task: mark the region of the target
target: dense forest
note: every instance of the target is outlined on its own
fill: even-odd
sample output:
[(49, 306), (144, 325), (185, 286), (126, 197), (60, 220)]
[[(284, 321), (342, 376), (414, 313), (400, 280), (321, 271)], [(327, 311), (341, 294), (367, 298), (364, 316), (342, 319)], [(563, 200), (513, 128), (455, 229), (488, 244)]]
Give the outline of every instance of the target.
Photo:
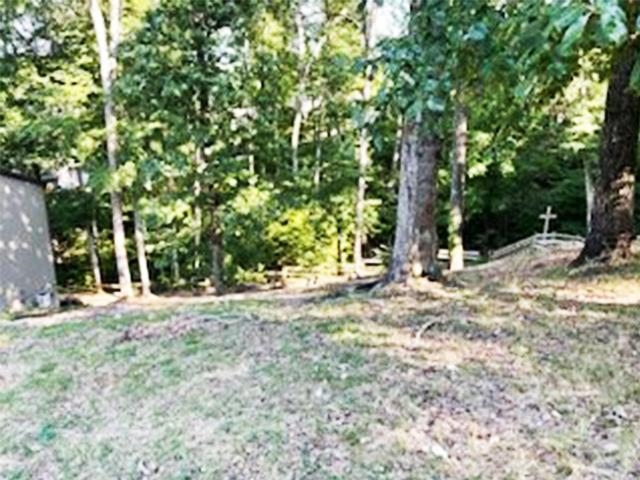
[(628, 256), (634, 233), (634, 204), (640, 105), (635, 89), (640, 86), (640, 4), (626, 0), (413, 0), (409, 2), (386, 0), (5, 0), (0, 8), (0, 167), (51, 179), (63, 171), (76, 180), (72, 189), (50, 181), (47, 194), (59, 282), (65, 286), (85, 287), (118, 282), (124, 295), (132, 295), (132, 277), (144, 291), (207, 283), (219, 290), (234, 284), (265, 281), (268, 272), (288, 266), (344, 271), (348, 263), (356, 276), (364, 274), (365, 259), (378, 258), (389, 266), (388, 281), (401, 281), (411, 274), (433, 274), (438, 248), (449, 248), (451, 270), (462, 269), (464, 248), (487, 252), (541, 230), (539, 216), (549, 204), (558, 215), (553, 229), (588, 237), (578, 263), (595, 258), (614, 259)]

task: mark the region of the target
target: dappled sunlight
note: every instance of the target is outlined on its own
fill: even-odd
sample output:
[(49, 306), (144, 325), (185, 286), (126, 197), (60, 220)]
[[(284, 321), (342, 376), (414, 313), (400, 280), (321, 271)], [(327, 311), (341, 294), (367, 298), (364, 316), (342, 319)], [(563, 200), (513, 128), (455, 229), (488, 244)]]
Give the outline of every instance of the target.
[(606, 305), (635, 305), (640, 307), (640, 278), (617, 278), (612, 276), (608, 278), (596, 279), (589, 281), (572, 281), (571, 288), (559, 289), (556, 294), (558, 299), (571, 300), (578, 302)]

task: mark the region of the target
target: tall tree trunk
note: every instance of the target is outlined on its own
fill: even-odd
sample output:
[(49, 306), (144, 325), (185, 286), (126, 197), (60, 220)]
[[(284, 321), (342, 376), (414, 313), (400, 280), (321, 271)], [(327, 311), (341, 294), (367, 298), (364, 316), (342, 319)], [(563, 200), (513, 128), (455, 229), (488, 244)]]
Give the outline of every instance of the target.
[(395, 138), (394, 148), (392, 160), (391, 165), (391, 178), (389, 181), (389, 185), (394, 185), (396, 175), (399, 169), (402, 146), (403, 120), (403, 116), (399, 115), (397, 119), (397, 126)]
[(365, 218), (366, 196), (367, 183), (366, 176), (370, 161), (368, 149), (369, 149), (369, 144), (367, 128), (362, 126), (359, 136), (358, 163), (359, 170), (355, 211), (354, 242), (354, 248), (353, 252), (355, 273), (357, 277), (361, 277), (364, 273), (363, 253), (362, 252), (366, 234), (365, 229)]
[(419, 159), (418, 144), (419, 126), (418, 122), (407, 122), (403, 129), (400, 163), (400, 174), (398, 196), (396, 227), (391, 263), (386, 281), (396, 283), (405, 282), (411, 274), (414, 260), (417, 256), (416, 232)]
[[(110, 25), (109, 40), (99, 0), (90, 0), (90, 13), (97, 42), (104, 101), (104, 115), (106, 131), (107, 159), (110, 171), (116, 173), (118, 166), (117, 155), (118, 151), (117, 120), (112, 91), (112, 86), (116, 76), (117, 60), (117, 53), (120, 37), (120, 25), (121, 7), (120, 0), (110, 0)], [(121, 294), (127, 297), (133, 297), (133, 292), (126, 248), (126, 241), (123, 215), (122, 194), (118, 189), (110, 191), (113, 228), (114, 246)]]
[(221, 229), (219, 227), (219, 220), (214, 206), (214, 208), (211, 213), (209, 229), (209, 243), (211, 255), (211, 283), (214, 287), (217, 293), (223, 293), (224, 289), (224, 261), (223, 238)]
[[(210, 89), (207, 84), (202, 82), (197, 85), (197, 111), (196, 122), (197, 130), (193, 136), (193, 141), (195, 145), (194, 168), (195, 177), (193, 186), (194, 196), (193, 210), (194, 214), (194, 241), (195, 253), (193, 267), (196, 275), (200, 274), (201, 260), (201, 248), (204, 231), (204, 216), (202, 204), (203, 188), (200, 175), (204, 172), (208, 161), (205, 148), (210, 124)], [(207, 12), (196, 10), (194, 12), (198, 26), (197, 33), (194, 37), (196, 44), (196, 58), (199, 68), (203, 71), (207, 70), (208, 62), (207, 58), (208, 40), (208, 27), (206, 23)]]
[(151, 284), (147, 260), (145, 236), (146, 236), (146, 229), (144, 220), (141, 215), (137, 206), (136, 206), (134, 210), (135, 238), (140, 277), (143, 296), (151, 296)]
[(303, 119), (302, 102), (300, 98), (297, 98), (295, 102), (295, 109), (294, 120), (292, 130), (291, 142), (292, 156), (292, 168), (294, 175), (298, 173), (299, 167), (299, 145)]
[(344, 244), (342, 224), (341, 221), (338, 221), (337, 230), (337, 258), (338, 262), (337, 271), (337, 275), (339, 276), (343, 275), (345, 271), (344, 264), (344, 250), (343, 246)]
[(467, 154), (468, 132), (468, 114), (464, 105), (458, 104), (456, 109), (455, 122), (454, 156), (452, 156), (451, 171), (450, 211), (449, 228), (449, 247), (450, 269), (453, 272), (462, 270), (464, 266), (463, 228), (464, 208), (464, 198)]
[(174, 286), (178, 286), (181, 282), (181, 275), (180, 268), (179, 253), (176, 245), (173, 245), (171, 251), (171, 271), (172, 279)]
[[(431, 279), (438, 276), (439, 268), (437, 263), (438, 243), (436, 223), (437, 177), (437, 164), (443, 142), (437, 137), (425, 132), (422, 123), (422, 116), (418, 115), (417, 119), (409, 121), (405, 118), (400, 162), (401, 166), (398, 199), (396, 233), (391, 265), (386, 282), (405, 282), (410, 274), (416, 275), (427, 274)], [(411, 0), (410, 7), (412, 16), (420, 8), (421, 0)]]
[(322, 148), (321, 127), (319, 119), (316, 123), (314, 132), (315, 150), (315, 161), (313, 177), (313, 182), (316, 193), (319, 191), (320, 187), (322, 171), (322, 157), (323, 155)]
[(302, 0), (298, 0), (294, 8), (294, 22), (296, 30), (296, 35), (294, 48), (298, 64), (298, 75), (294, 105), (295, 110), (291, 136), (292, 168), (294, 175), (298, 173), (299, 167), (299, 149), (303, 118), (303, 103), (306, 86), (307, 68), (305, 56), (306, 56), (306, 32), (302, 10)]
[(203, 223), (203, 216), (201, 202), (202, 188), (199, 176), (202, 169), (205, 163), (203, 149), (201, 146), (197, 146), (196, 149), (194, 163), (196, 175), (193, 186), (194, 200), (193, 209), (194, 221), (193, 219), (194, 237), (194, 245), (195, 253), (193, 263), (194, 273), (198, 275), (201, 265), (201, 250)]
[[(100, 260), (98, 251), (97, 240), (99, 237), (98, 227), (96, 217), (95, 199), (92, 198), (91, 202), (92, 204), (91, 219), (87, 227), (87, 233), (88, 247), (91, 267), (94, 280), (94, 286), (97, 292), (102, 292), (103, 290), (102, 277), (100, 267)], [(76, 172), (79, 187), (82, 191), (84, 188), (84, 181), (80, 167), (77, 167)]]
[(93, 214), (90, 224), (87, 229), (88, 239), (88, 245), (91, 265), (94, 281), (94, 286), (98, 292), (103, 292), (103, 286), (100, 265), (100, 261), (97, 244), (98, 230), (97, 222), (95, 218), (95, 214)]
[[(362, 251), (365, 240), (365, 212), (366, 204), (367, 174), (370, 163), (369, 150), (370, 146), (368, 126), (368, 109), (371, 96), (373, 71), (372, 64), (367, 64), (365, 71), (362, 93), (363, 116), (361, 120), (362, 124), (359, 132), (358, 155), (358, 180), (355, 213), (354, 244), (354, 267), (356, 276), (361, 277), (364, 273), (363, 255)], [(365, 2), (362, 34), (364, 57), (369, 60), (372, 47), (372, 30), (374, 11), (374, 0), (366, 0)]]
[(597, 183), (594, 208), (589, 232), (583, 250), (573, 265), (578, 265), (589, 259), (613, 260), (630, 258), (631, 253), (631, 243), (634, 237), (634, 207), (635, 173), (637, 161), (637, 146), (640, 127), (640, 100), (630, 88), (631, 75), (639, 52), (631, 45), (615, 60), (608, 90), (605, 111), (605, 118), (599, 162), (599, 177)]
[(437, 211), (437, 164), (441, 153), (442, 143), (438, 137), (430, 134), (420, 133), (418, 137), (418, 185), (416, 229), (418, 233), (418, 260), (419, 264), (414, 262), (414, 275), (422, 274), (434, 278), (439, 276), (439, 267), (437, 263), (438, 247), (438, 241), (436, 217)]
[(585, 158), (584, 163), (585, 194), (586, 198), (586, 226), (587, 234), (589, 233), (591, 226), (591, 222), (593, 214), (595, 197), (595, 191), (592, 167), (590, 163), (588, 158)]

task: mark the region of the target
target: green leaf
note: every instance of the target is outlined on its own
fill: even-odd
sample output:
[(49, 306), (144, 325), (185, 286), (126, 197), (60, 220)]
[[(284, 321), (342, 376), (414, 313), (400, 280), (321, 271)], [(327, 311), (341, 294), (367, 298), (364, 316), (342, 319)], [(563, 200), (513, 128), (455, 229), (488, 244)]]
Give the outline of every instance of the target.
[(568, 7), (560, 5), (556, 5), (558, 16), (553, 20), (552, 24), (553, 28), (559, 30), (563, 30), (576, 22), (584, 13), (584, 9), (580, 6), (575, 5)]
[(465, 36), (465, 39), (473, 41), (481, 41), (485, 39), (488, 33), (488, 30), (485, 24), (481, 22), (479, 22), (472, 25), (469, 30)]
[(444, 111), (445, 109), (445, 101), (441, 98), (433, 96), (430, 96), (426, 103), (426, 106), (429, 111), (439, 113)]
[(586, 13), (574, 21), (565, 32), (559, 47), (560, 52), (564, 55), (568, 54), (571, 49), (575, 44), (583, 35), (591, 15), (590, 13)]
[(624, 11), (615, 0), (601, 0), (598, 4), (598, 8), (600, 12), (600, 30), (603, 37), (606, 42), (619, 46), (628, 38), (628, 32), (626, 24), (626, 15)]

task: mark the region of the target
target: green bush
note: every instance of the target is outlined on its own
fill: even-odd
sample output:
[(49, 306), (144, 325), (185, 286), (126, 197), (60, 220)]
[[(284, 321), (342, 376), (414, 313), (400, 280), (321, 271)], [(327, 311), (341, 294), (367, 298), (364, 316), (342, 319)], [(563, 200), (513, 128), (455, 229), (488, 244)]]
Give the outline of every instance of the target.
[(229, 204), (225, 210), (224, 221), (224, 237), (226, 256), (226, 270), (228, 278), (235, 282), (255, 282), (265, 278), (264, 271), (286, 266), (299, 266), (308, 267), (335, 263), (337, 252), (335, 223), (324, 209), (316, 204), (301, 206), (287, 206), (274, 187), (268, 186), (252, 186), (241, 190)]
[(307, 267), (335, 263), (337, 250), (336, 239), (337, 231), (335, 223), (329, 219), (325, 211), (315, 204), (309, 206), (288, 208), (273, 222), (267, 227), (267, 238), (275, 253), (279, 265), (293, 265)]

